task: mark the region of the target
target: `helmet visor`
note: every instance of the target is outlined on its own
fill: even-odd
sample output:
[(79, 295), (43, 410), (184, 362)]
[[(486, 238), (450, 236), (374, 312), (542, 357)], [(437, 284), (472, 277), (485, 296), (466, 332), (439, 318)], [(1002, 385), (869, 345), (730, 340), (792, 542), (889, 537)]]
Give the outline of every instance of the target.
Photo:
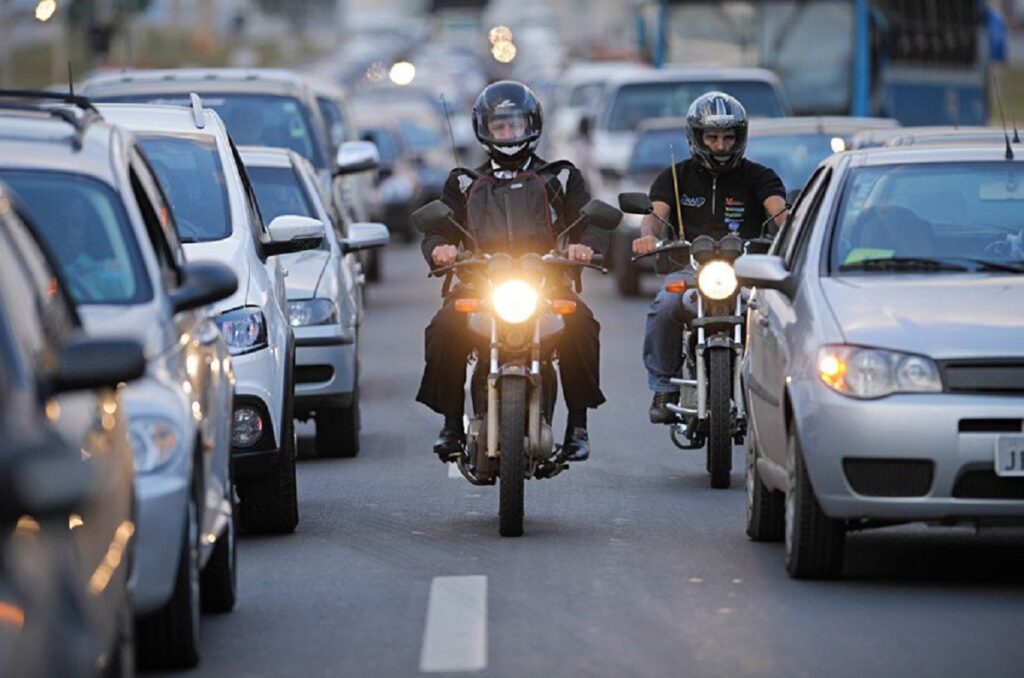
[(504, 145), (509, 145), (531, 141), (536, 137), (539, 131), (535, 122), (535, 116), (528, 115), (521, 111), (495, 113), (483, 116), (482, 124), (478, 134), (483, 141)]

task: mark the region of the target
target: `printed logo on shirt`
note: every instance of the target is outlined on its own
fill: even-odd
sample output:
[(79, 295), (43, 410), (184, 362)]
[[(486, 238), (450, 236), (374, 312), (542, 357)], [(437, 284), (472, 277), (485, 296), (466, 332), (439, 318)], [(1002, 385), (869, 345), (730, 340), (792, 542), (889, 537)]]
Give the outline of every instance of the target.
[(699, 208), (705, 204), (706, 200), (704, 197), (696, 196), (698, 197), (691, 197), (684, 194), (681, 197), (681, 204), (686, 207)]
[(745, 203), (730, 197), (725, 198), (724, 216), (727, 223), (734, 222), (739, 225), (743, 220), (743, 214), (745, 210)]

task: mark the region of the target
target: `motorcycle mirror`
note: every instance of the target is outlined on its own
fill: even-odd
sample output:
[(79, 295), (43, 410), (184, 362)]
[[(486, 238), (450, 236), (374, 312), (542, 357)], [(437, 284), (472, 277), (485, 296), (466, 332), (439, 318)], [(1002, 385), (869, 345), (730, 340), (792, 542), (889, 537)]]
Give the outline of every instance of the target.
[(411, 220), (414, 228), (421, 233), (425, 233), (426, 229), (433, 225), (446, 220), (452, 217), (454, 212), (450, 207), (440, 200), (434, 200), (419, 208), (412, 213)]
[(622, 218), (622, 212), (614, 207), (598, 199), (592, 199), (582, 207), (580, 211), (587, 219), (589, 223), (603, 230), (610, 231), (616, 229)]
[(653, 213), (653, 207), (647, 194), (640, 192), (626, 192), (619, 194), (618, 198), (620, 211), (630, 214), (645, 215)]

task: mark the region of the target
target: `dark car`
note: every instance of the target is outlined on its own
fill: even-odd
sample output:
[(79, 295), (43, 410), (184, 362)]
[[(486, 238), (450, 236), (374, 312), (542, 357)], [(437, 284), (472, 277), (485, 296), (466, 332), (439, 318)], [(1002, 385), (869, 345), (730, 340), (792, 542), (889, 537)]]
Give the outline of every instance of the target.
[(140, 344), (122, 339), (86, 339), (61, 280), (13, 206), (7, 190), (0, 186), (0, 441), (0, 647), (0, 675), (53, 676), (134, 675), (133, 612), (128, 586), (134, 547), (133, 455), (117, 385), (142, 376), (146, 365)]

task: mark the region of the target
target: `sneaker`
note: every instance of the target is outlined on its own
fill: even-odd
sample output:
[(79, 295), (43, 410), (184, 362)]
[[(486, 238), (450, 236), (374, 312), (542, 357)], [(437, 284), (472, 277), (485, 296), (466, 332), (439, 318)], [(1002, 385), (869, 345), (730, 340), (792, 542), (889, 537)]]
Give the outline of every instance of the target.
[(678, 420), (676, 414), (669, 410), (667, 404), (678, 404), (679, 392), (669, 391), (671, 392), (655, 392), (649, 412), (650, 421), (654, 424), (669, 424), (674, 423)]

